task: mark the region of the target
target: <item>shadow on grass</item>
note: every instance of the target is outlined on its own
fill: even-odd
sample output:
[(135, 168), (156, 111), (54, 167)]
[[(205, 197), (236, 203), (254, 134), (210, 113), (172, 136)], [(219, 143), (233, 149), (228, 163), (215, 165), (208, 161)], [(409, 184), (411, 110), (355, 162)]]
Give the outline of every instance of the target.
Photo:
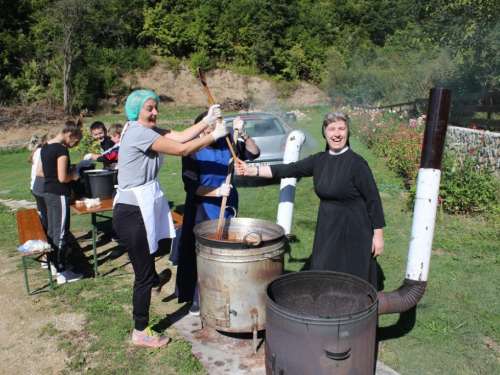
[(285, 248), (284, 253), (289, 255), (289, 263), (303, 263), (303, 265), (300, 270), (300, 271), (309, 270), (310, 266), (310, 256), (303, 258), (297, 258), (293, 257), (291, 250), (291, 244), (299, 243), (301, 241), (294, 235), (292, 235), (288, 237), (285, 237), (285, 243), (284, 241)]
[[(382, 341), (394, 339), (405, 336), (407, 334), (414, 328), (416, 321), (416, 306), (407, 311), (400, 314), (398, 321), (393, 325), (386, 327), (378, 327), (377, 332), (377, 347), (379, 341)], [(385, 287), (384, 282), (386, 278), (383, 270), (377, 262), (377, 289), (379, 292), (384, 290)]]
[(383, 341), (390, 340), (402, 337), (409, 333), (414, 327), (416, 322), (416, 306), (407, 311), (400, 314), (398, 321), (394, 325), (386, 327), (379, 327), (377, 330), (377, 342)]

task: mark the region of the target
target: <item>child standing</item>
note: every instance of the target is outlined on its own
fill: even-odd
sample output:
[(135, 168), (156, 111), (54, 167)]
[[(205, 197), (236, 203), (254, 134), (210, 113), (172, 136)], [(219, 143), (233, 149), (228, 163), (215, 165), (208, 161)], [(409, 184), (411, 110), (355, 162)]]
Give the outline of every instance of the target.
[[(100, 142), (100, 149), (101, 155), (105, 152), (106, 151), (114, 146), (114, 143), (108, 135), (107, 130), (103, 122), (97, 121), (91, 124), (90, 129), (92, 135), (94, 139)], [(103, 160), (104, 168), (108, 167), (110, 163), (106, 160)], [(83, 160), (90, 160), (89, 155), (93, 155), (88, 153)], [(94, 154), (96, 157), (100, 155)]]
[(80, 280), (84, 275), (71, 272), (72, 266), (67, 265), (64, 251), (68, 236), (70, 223), (70, 206), (69, 201), (71, 190), (68, 182), (79, 179), (80, 174), (76, 169), (70, 170), (70, 161), (68, 148), (75, 147), (82, 138), (81, 121), (68, 120), (63, 124), (55, 137), (44, 144), (41, 150), (40, 162), (37, 169), (37, 177), (45, 177), (44, 198), (47, 208), (47, 236), (53, 250), (49, 255), (49, 261), (54, 265), (57, 272), (57, 283), (62, 284)]
[(116, 123), (110, 126), (108, 133), (111, 140), (114, 144), (113, 146), (100, 154), (89, 153), (84, 156), (84, 160), (91, 160), (99, 162), (103, 162), (107, 168), (112, 170), (117, 169), (118, 157), (119, 146), (123, 125)]

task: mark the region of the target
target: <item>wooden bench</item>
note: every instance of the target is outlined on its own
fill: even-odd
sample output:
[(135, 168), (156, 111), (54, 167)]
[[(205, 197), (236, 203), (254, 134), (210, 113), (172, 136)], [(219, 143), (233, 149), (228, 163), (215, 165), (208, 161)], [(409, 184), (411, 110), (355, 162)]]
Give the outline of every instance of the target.
[[(30, 240), (41, 240), (47, 243), (47, 239), (40, 220), (38, 213), (36, 209), (27, 209), (25, 210), (21, 210), (16, 212), (18, 230), (19, 244), (20, 246)], [(41, 290), (38, 290), (32, 293), (30, 291), (27, 270), (28, 266), (35, 262), (38, 264), (43, 256), (48, 254), (52, 250), (48, 249), (38, 251), (24, 252), (18, 251), (22, 259), (22, 263), (25, 279), (25, 283), (28, 296), (39, 292)], [(52, 275), (50, 264), (50, 262), (47, 262), (48, 266), (48, 273), (50, 286), (50, 290), (54, 290)]]

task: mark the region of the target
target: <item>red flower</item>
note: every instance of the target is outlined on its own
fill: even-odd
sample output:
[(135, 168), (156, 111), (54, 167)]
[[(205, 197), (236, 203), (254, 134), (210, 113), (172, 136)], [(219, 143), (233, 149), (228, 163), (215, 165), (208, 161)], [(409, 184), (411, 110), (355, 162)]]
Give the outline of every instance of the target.
[(482, 140), (485, 138), (481, 136), (481, 137), (478, 139), (482, 141)]
[(472, 129), (477, 129), (477, 126), (472, 126)]
[(475, 152), (476, 151), (475, 148), (470, 148), (470, 152)]
[(408, 183), (409, 185), (413, 184), (413, 180), (409, 180)]

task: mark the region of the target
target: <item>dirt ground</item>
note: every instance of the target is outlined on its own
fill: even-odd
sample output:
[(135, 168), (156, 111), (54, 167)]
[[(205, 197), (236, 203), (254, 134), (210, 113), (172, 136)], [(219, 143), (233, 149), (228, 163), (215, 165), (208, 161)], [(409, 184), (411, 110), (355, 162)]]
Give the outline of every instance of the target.
[[(206, 79), (212, 97), (219, 103), (229, 100), (249, 102), (251, 110), (266, 108), (272, 108), (278, 111), (282, 105), (291, 106), (301, 106), (327, 104), (330, 100), (318, 87), (305, 83), (299, 83), (296, 90), (284, 101), (278, 100), (278, 92), (274, 82), (256, 77), (249, 77), (225, 70), (216, 70), (206, 73)], [(20, 107), (5, 107), (0, 105), (0, 149), (13, 147), (26, 146), (33, 135), (41, 136), (47, 132), (57, 130), (64, 119), (63, 110), (47, 100), (30, 106)], [(207, 95), (199, 79), (192, 74), (187, 67), (183, 66), (176, 72), (165, 70), (160, 64), (145, 72), (137, 72), (135, 77), (124, 77), (124, 81), (129, 85), (132, 90), (143, 88), (153, 90), (159, 95), (163, 102), (173, 105), (192, 106), (202, 107), (208, 104)], [(113, 105), (123, 108), (125, 98), (114, 98), (103, 104), (107, 106)], [(99, 114), (92, 115), (97, 119)]]
[(2, 366), (0, 366), (0, 374), (56, 374), (65, 367), (64, 362), (66, 355), (57, 348), (57, 342), (46, 337), (40, 337), (40, 328), (53, 324), (58, 330), (65, 331), (78, 330), (82, 329), (83, 318), (75, 314), (63, 314), (62, 319), (55, 319), (55, 314), (47, 314), (45, 310), (50, 302), (35, 296), (27, 298), (24, 284), (23, 275), (19, 268), (20, 261), (18, 257), (8, 258), (3, 251), (0, 251), (0, 261), (2, 265), (0, 272), (0, 280), (2, 287), (0, 291), (0, 304), (2, 308), (2, 318), (0, 322), (0, 330), (4, 333), (0, 346), (2, 358)]
[[(50, 298), (41, 298), (42, 294), (26, 295), (25, 283), (19, 257), (8, 257), (4, 251), (0, 251), (0, 286), (0, 306), (2, 306), (2, 317), (0, 321), (0, 332), (4, 333), (0, 345), (0, 351), (2, 358), (0, 368), (0, 375), (20, 374), (25, 375), (59, 374), (64, 371), (73, 374), (66, 363), (70, 361), (67, 350), (59, 348), (61, 342), (71, 336), (85, 337), (86, 333), (85, 327), (87, 323), (84, 316), (76, 313), (68, 312), (61, 312), (61, 309), (54, 309), (54, 303), (58, 304), (57, 295)], [(35, 269), (35, 264), (28, 272), (31, 292), (41, 287), (45, 291), (49, 290), (46, 270)], [(169, 314), (179, 309), (177, 304), (158, 302), (162, 299), (152, 299), (152, 309), (161, 314)], [(78, 241), (78, 246), (90, 255), (92, 243), (91, 238), (84, 233), (73, 233)], [(112, 267), (119, 267), (124, 273), (133, 275), (133, 271), (129, 261), (123, 256), (113, 261)], [(168, 256), (158, 257), (155, 265), (159, 271), (171, 267), (175, 281), (176, 270), (168, 261)], [(20, 208), (29, 207), (29, 202), (0, 200), (0, 204), (4, 204), (15, 210)], [(113, 241), (99, 246), (98, 252), (105, 254), (117, 246)], [(162, 290), (162, 296), (171, 295), (174, 291), (174, 283), (170, 282)], [(54, 288), (64, 288), (64, 285), (58, 285), (54, 279)], [(170, 331), (168, 335), (175, 338), (177, 334)], [(133, 284), (133, 277), (129, 277), (129, 282)], [(87, 358), (91, 366), (92, 358)], [(100, 273), (105, 270), (100, 266)]]

